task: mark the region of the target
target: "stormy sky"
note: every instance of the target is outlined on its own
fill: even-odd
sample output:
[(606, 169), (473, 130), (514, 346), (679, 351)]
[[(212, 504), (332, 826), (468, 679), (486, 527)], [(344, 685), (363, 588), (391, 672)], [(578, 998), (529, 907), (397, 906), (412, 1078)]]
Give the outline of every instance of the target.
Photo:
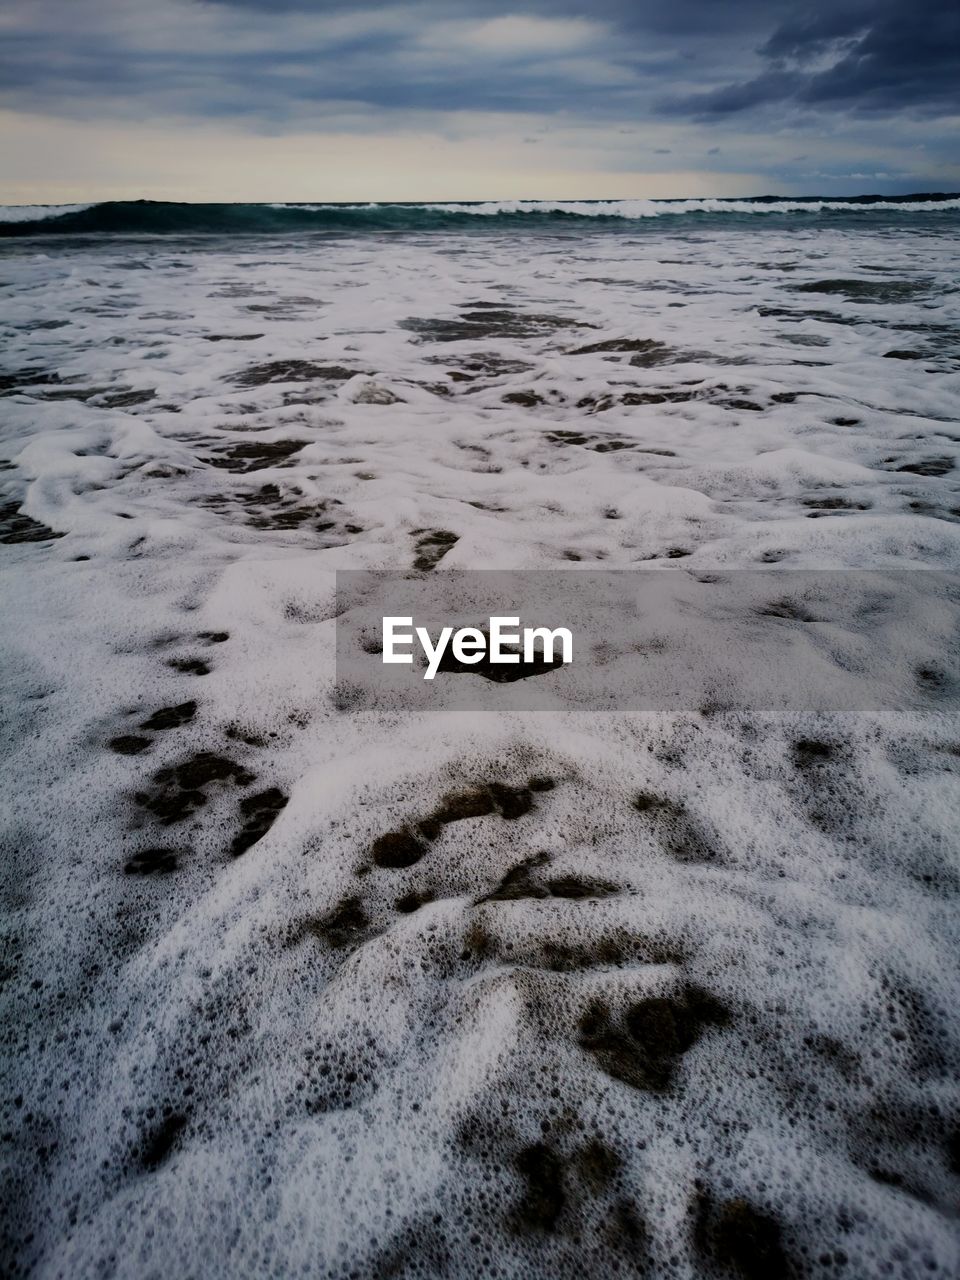
[(613, 198), (638, 196), (895, 192), (960, 189), (960, 2), (952, 0), (592, 0), (412, 0), (332, 0), (1, 0), (0, 5), (0, 199), (8, 202), (110, 198), (271, 199)]

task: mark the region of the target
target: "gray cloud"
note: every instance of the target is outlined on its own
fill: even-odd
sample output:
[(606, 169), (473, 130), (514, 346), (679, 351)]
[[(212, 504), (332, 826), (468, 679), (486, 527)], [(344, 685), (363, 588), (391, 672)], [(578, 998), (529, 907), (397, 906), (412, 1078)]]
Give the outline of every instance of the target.
[[(0, 49), (0, 104), (10, 109), (69, 119), (229, 121), (260, 133), (319, 130), (384, 132), (405, 128), (447, 131), (458, 118), (480, 113), (517, 118), (518, 137), (527, 138), (549, 119), (565, 129), (605, 129), (681, 166), (745, 167), (746, 138), (769, 139), (771, 128), (797, 137), (785, 154), (809, 150), (815, 118), (829, 113), (831, 137), (844, 134), (846, 170), (878, 169), (877, 147), (916, 147), (908, 122), (960, 112), (960, 7), (951, 0), (814, 0), (799, 11), (794, 0), (528, 0), (322, 0), (9, 0)], [(929, 127), (927, 156), (945, 160), (953, 147), (946, 128)], [(865, 120), (886, 121), (882, 145), (866, 131)], [(882, 168), (903, 169), (903, 157)], [(698, 130), (696, 144), (680, 135)], [(620, 141), (629, 165), (629, 141)]]
[(960, 112), (960, 7), (955, 0), (924, 0), (921, 4), (900, 0), (885, 0), (881, 3), (810, 9), (778, 25), (758, 51), (766, 66), (760, 74), (687, 99), (674, 100), (668, 109), (675, 111), (689, 110), (699, 115), (730, 114), (773, 103), (792, 103), (796, 108), (894, 114), (907, 111), (936, 116)]
[(708, 118), (790, 101), (799, 109), (946, 112), (960, 107), (960, 9), (955, 0), (887, 0), (843, 6), (820, 0), (797, 15), (785, 0), (592, 0), (489, 0), (481, 9), (466, 0), (351, 0), (350, 4), (288, 0), (22, 0), (11, 8), (0, 59), (4, 101), (49, 109), (86, 99), (90, 109), (114, 99), (147, 113), (178, 98), (188, 110), (214, 115), (237, 112), (282, 120), (326, 101), (404, 110), (567, 111), (616, 115), (628, 105), (668, 116)]

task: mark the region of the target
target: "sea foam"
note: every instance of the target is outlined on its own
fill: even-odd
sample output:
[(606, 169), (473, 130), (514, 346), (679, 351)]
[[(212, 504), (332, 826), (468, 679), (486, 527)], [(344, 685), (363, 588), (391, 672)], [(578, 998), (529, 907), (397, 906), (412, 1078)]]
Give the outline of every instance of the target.
[[(803, 223), (703, 230), (668, 219), (642, 235), (609, 235), (595, 219), (573, 235), (350, 234), (321, 242), (283, 231), (239, 241), (160, 238), (9, 242), (5, 251), (0, 655), (8, 691), (4, 719), (3, 1270), (44, 1277), (248, 1274), (350, 1276), (948, 1277), (957, 1274), (960, 814), (957, 691), (929, 618), (903, 631), (914, 705), (900, 712), (766, 715), (716, 701), (679, 714), (516, 710), (508, 685), (493, 712), (356, 712), (334, 696), (337, 570), (399, 568), (419, 578), (458, 569), (614, 570), (707, 575), (718, 568), (955, 571), (960, 551), (956, 247), (949, 225), (903, 213), (899, 231)], [(762, 619), (786, 643), (812, 625), (789, 596)], [(870, 673), (869, 617), (860, 617), (865, 639), (837, 634), (834, 650)], [(958, 602), (945, 594), (936, 625), (948, 631)], [(659, 662), (671, 637), (643, 637)]]

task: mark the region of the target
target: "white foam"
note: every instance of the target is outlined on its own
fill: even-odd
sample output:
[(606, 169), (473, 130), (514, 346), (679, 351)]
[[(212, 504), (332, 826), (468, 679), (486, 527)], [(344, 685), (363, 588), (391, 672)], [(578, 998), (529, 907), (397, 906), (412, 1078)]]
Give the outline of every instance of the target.
[(7, 223), (28, 222), (59, 217), (68, 214), (80, 212), (95, 207), (96, 201), (87, 203), (52, 205), (0, 205), (0, 223)]
[[(796, 1272), (865, 1278), (956, 1275), (957, 1006), (957, 703), (930, 680), (928, 708), (873, 718), (535, 713), (401, 715), (349, 715), (332, 699), (337, 568), (403, 568), (446, 545), (435, 568), (756, 567), (955, 569), (959, 560), (955, 244), (947, 231), (778, 230), (758, 218), (751, 230), (553, 238), (454, 235), (208, 244), (77, 245), (4, 262), (3, 359), (21, 385), (3, 398), (3, 501), (64, 537), (0, 546), (0, 651), (7, 687), (2, 901), (8, 924), (3, 1024), (6, 1262), (39, 1276), (186, 1274), (606, 1276), (614, 1271), (697, 1278), (719, 1265), (744, 1206), (777, 1223)], [(374, 841), (433, 815), (447, 793), (554, 780), (516, 819), (490, 812), (448, 823), (408, 869), (375, 865)], [(902, 628), (903, 661), (936, 670), (955, 600)], [(695, 1039), (651, 1067), (641, 1014), (662, 997)], [(246, 800), (276, 788), (290, 799), (260, 840), (232, 858)], [(179, 787), (162, 775), (205, 752), (241, 772)], [(196, 713), (174, 728), (142, 728), (158, 710), (195, 702)], [(140, 875), (123, 868), (161, 846), (177, 868)], [(663, 343), (636, 351), (577, 351), (614, 338)], [(795, 286), (853, 279), (874, 289), (805, 292)], [(197, 808), (165, 827), (163, 802)], [(129, 737), (147, 741), (139, 755), (109, 747)], [(718, 1002), (696, 1014), (697, 988)]]
[[(488, 217), (503, 214), (541, 214), (560, 213), (586, 217), (618, 218), (631, 220), (698, 213), (766, 215), (835, 212), (854, 213), (901, 212), (905, 213), (954, 212), (960, 210), (960, 198), (904, 201), (854, 202), (846, 200), (795, 200), (780, 198), (768, 203), (736, 199), (698, 198), (670, 200), (636, 199), (578, 201), (516, 200), (474, 202), (436, 202), (419, 205), (413, 204), (405, 208)], [(273, 203), (268, 207), (279, 209), (298, 209), (317, 212), (350, 209), (373, 210), (397, 207), (371, 202), (363, 204), (295, 204)]]

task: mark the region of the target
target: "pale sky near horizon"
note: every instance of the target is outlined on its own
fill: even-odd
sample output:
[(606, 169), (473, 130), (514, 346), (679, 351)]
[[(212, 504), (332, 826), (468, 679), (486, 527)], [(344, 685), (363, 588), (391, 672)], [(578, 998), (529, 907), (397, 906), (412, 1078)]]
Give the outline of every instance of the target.
[(4, 0), (0, 5), (0, 203), (33, 203), (142, 198), (196, 200), (405, 200), (640, 197), (960, 190), (960, 7), (955, 0), (736, 0), (483, 0), (354, 0), (350, 4), (312, 0)]

